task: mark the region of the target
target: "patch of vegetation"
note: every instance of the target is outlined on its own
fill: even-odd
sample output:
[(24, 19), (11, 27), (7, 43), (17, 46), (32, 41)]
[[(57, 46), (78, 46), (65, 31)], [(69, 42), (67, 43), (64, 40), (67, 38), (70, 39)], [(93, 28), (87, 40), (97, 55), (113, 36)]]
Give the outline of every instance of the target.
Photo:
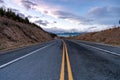
[(6, 49), (2, 47), (0, 43), (0, 50)]
[(0, 16), (2, 17), (6, 17), (13, 20), (24, 23), (29, 23), (29, 21), (27, 17), (24, 19), (19, 16), (19, 15), (14, 12), (13, 13), (11, 9), (6, 9), (0, 8)]
[[(35, 27), (40, 28), (38, 29), (44, 30), (42, 28), (34, 23), (31, 23), (27, 17), (25, 18), (23, 18), (21, 17), (10, 9), (8, 8), (9, 9), (5, 9), (1, 7), (0, 10), (0, 15), (1, 17), (5, 17), (11, 19), (15, 21), (24, 23), (32, 25)], [(7, 20), (6, 22), (4, 22), (5, 25), (9, 25), (8, 24)]]
[(57, 35), (53, 33), (49, 33), (52, 37), (53, 38), (57, 37)]

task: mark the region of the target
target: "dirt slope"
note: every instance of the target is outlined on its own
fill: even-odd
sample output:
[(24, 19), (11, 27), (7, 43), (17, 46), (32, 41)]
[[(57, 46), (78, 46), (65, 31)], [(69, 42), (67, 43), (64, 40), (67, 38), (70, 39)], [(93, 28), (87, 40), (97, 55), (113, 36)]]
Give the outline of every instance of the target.
[(10, 49), (24, 46), (29, 45), (36, 43), (38, 43), (52, 40), (53, 39), (52, 35), (47, 32), (46, 32), (40, 28), (36, 26), (31, 24), (27, 24), (15, 21), (4, 17), (0, 17), (0, 50), (5, 49)]
[(85, 34), (75, 37), (75, 39), (82, 40), (91, 41), (95, 42), (99, 42), (107, 44), (116, 45), (120, 45), (120, 27), (116, 28), (114, 28), (102, 31), (89, 33)]

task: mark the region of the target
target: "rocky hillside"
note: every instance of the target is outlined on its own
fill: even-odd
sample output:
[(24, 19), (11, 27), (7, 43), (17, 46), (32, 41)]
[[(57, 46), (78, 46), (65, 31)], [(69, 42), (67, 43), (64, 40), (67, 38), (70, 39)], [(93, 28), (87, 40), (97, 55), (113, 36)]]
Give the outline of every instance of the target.
[(19, 22), (11, 19), (9, 19), (5, 17), (0, 17), (0, 50), (6, 49), (10, 49), (20, 47), (29, 45), (42, 42), (48, 41), (52, 40), (55, 35), (51, 34), (47, 32), (46, 32), (39, 27), (34, 24), (26, 23)]
[(94, 32), (81, 35), (74, 38), (74, 39), (83, 40), (97, 42), (99, 42), (107, 44), (116, 45), (120, 45), (120, 27), (116, 28), (114, 28), (110, 29), (97, 32)]

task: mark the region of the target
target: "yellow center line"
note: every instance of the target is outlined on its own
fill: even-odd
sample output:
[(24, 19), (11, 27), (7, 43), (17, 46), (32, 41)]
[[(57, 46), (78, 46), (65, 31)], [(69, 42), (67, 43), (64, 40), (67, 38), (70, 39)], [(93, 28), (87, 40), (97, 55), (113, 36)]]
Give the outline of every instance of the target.
[[(71, 71), (70, 60), (68, 54), (67, 46), (66, 45), (64, 41), (63, 42), (63, 49), (62, 58), (61, 71), (60, 76), (60, 80), (64, 80), (65, 76), (65, 57), (66, 59), (67, 66), (68, 74), (68, 80), (73, 80), (72, 69)], [(66, 54), (66, 58), (65, 56)]]
[(64, 71), (65, 59), (65, 55), (64, 48), (64, 44), (63, 47), (62, 60), (61, 71), (60, 76), (60, 80), (64, 80)]
[(73, 80), (72, 69), (71, 71), (70, 60), (68, 54), (67, 47), (64, 41), (65, 46), (66, 56), (67, 65), (68, 73), (68, 80)]

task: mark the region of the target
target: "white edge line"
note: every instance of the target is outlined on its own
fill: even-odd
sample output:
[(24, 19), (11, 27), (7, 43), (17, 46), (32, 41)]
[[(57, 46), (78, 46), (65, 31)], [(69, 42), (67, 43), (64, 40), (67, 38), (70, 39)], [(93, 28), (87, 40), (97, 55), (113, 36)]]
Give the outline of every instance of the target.
[(85, 42), (95, 44), (103, 46), (112, 47), (120, 48), (120, 46), (116, 46), (108, 44), (95, 42), (88, 41), (80, 40), (75, 40), (78, 41)]
[(43, 49), (52, 45), (51, 43), (50, 45), (42, 47), (42, 48), (36, 50), (25, 55), (13, 60), (2, 65), (0, 65), (0, 69), (7, 66), (8, 65), (9, 65), (15, 62), (28, 56), (31, 55), (36, 52)]
[(89, 47), (95, 48), (95, 49), (103, 51), (114, 55), (120, 56), (120, 54), (110, 51), (103, 49), (92, 46), (86, 44), (74, 42), (74, 43), (79, 44), (85, 45)]

